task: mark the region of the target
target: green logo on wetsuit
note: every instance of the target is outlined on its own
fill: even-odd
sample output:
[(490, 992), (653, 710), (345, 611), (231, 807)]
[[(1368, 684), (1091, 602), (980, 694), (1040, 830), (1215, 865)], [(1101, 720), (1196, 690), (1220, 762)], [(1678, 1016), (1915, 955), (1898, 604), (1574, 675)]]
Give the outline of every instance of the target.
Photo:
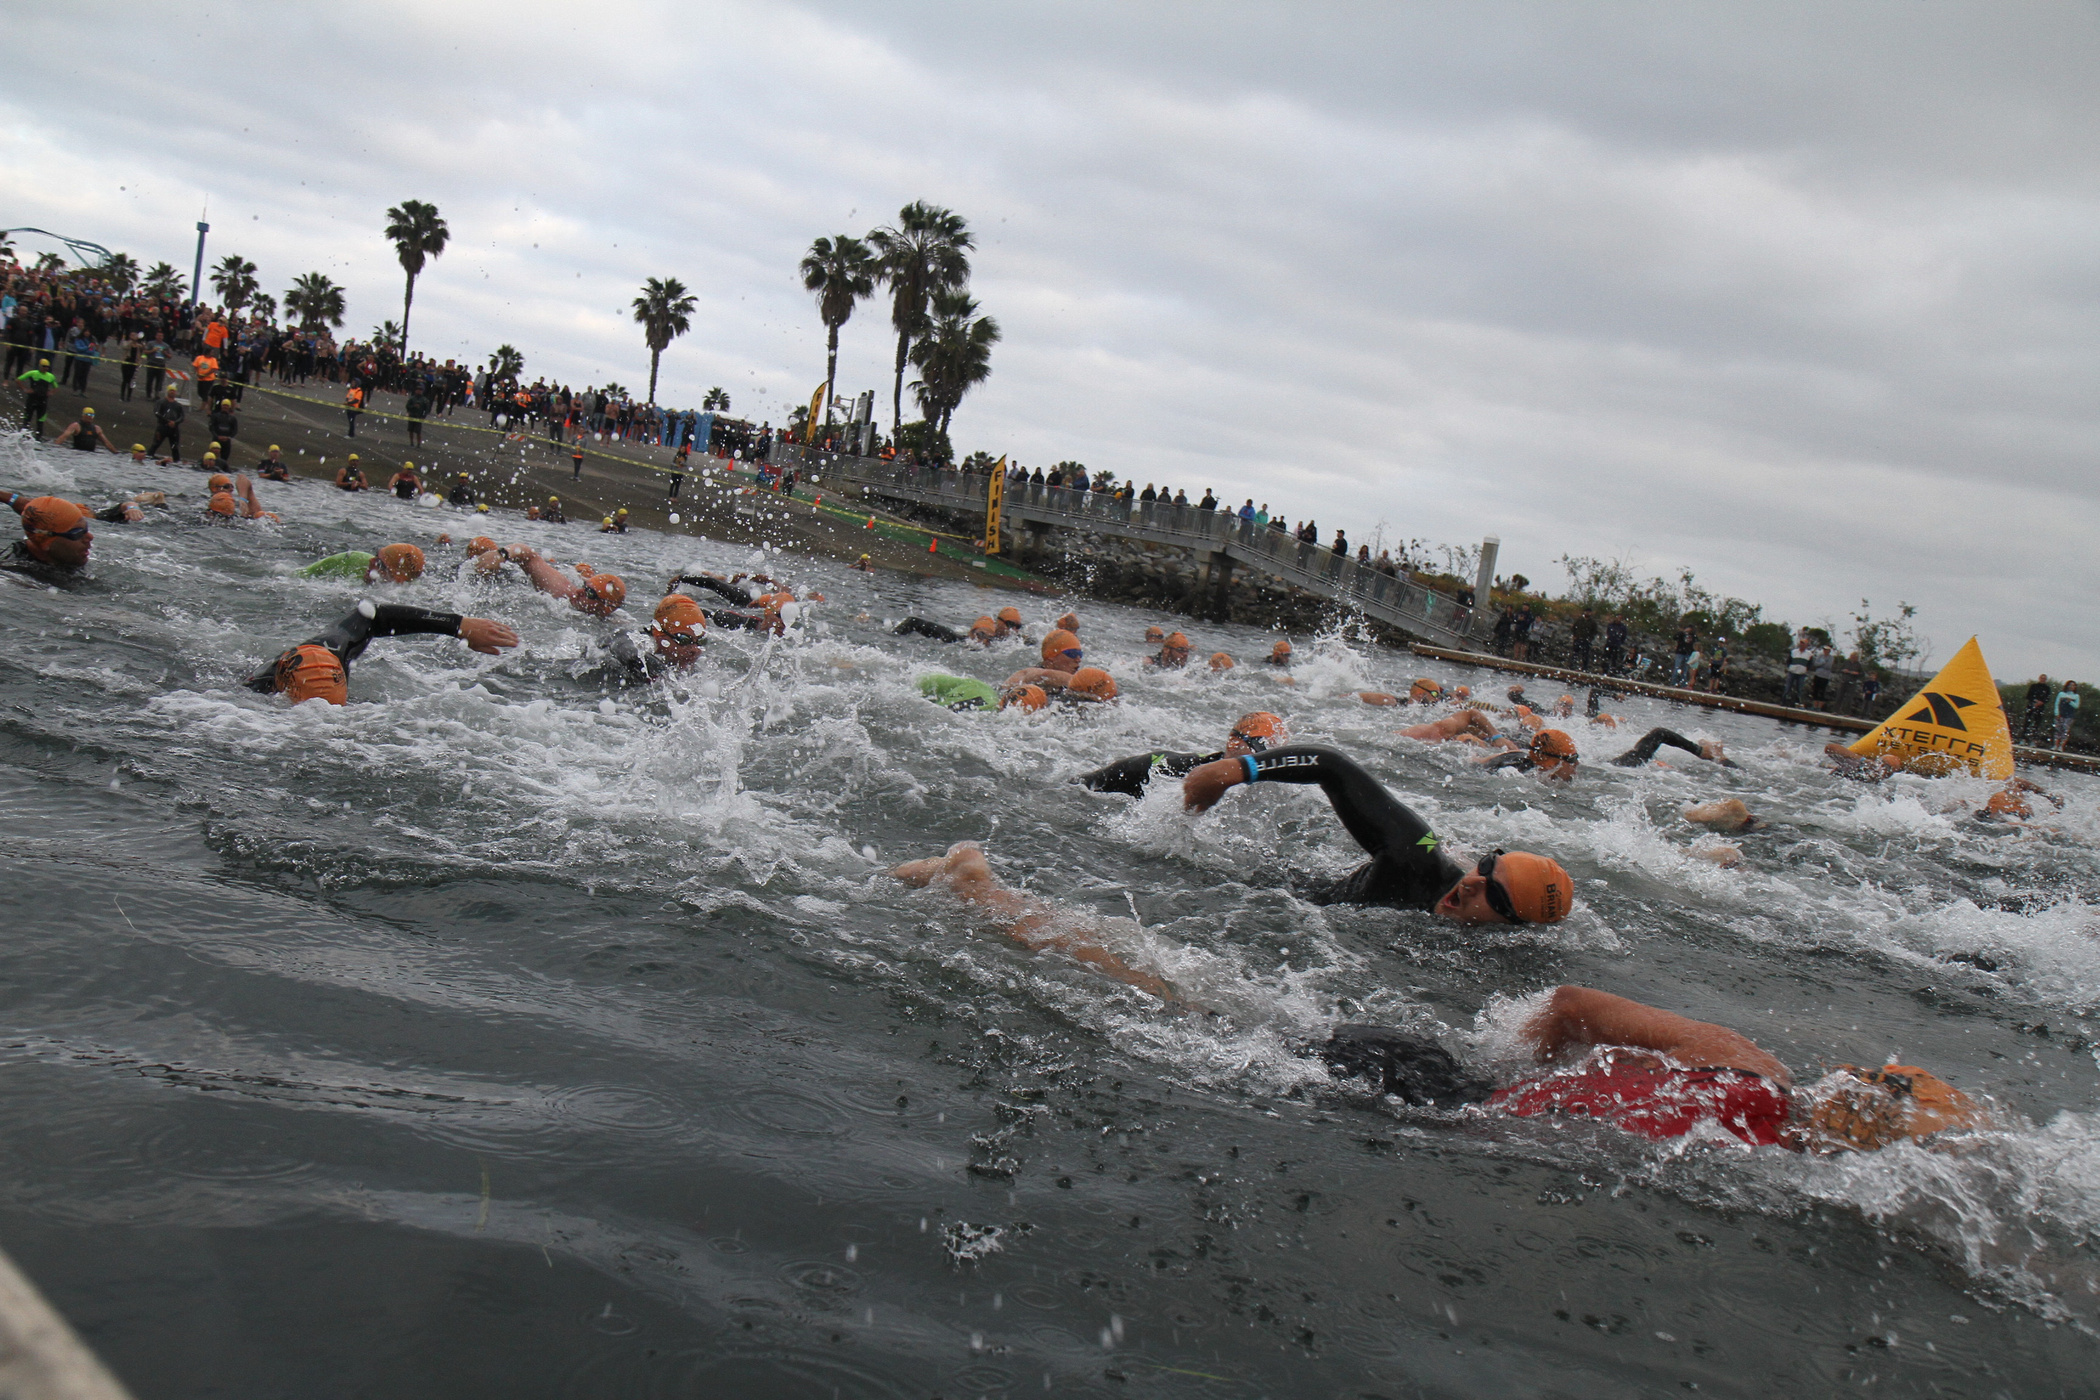
[(1424, 834), (1418, 841), (1416, 845), (1433, 850), (1439, 844), (1438, 839), (1432, 831)]

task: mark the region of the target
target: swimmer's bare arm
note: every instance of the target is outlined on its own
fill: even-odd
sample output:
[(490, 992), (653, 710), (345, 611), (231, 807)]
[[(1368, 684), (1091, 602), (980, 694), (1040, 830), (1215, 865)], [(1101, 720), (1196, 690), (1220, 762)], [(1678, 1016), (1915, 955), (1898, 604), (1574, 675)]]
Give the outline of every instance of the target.
[(567, 599), (576, 593), (578, 587), (530, 547), (513, 544), (507, 550), (510, 561), (519, 564), (536, 588), (559, 598)]
[(1006, 679), (1002, 688), (1011, 690), (1031, 683), (1048, 691), (1065, 689), (1071, 680), (1069, 674), (1044, 668), (1023, 668)]
[(1541, 1064), (1552, 1061), (1568, 1048), (1602, 1045), (1626, 1046), (1654, 1051), (1690, 1068), (1737, 1068), (1767, 1078), (1784, 1087), (1791, 1086), (1791, 1074), (1779, 1060), (1736, 1031), (1590, 988), (1563, 984), (1555, 990), (1547, 1005), (1527, 1022), (1520, 1032)]
[(913, 861), (895, 868), (891, 873), (909, 886), (938, 885), (986, 911), (1014, 940), (1030, 950), (1055, 949), (1100, 972), (1164, 1000), (1180, 1000), (1168, 984), (1156, 976), (1134, 969), (1096, 942), (1097, 925), (1085, 914), (1064, 910), (1001, 885), (980, 849), (971, 843), (959, 843), (944, 856)]
[(1460, 739), (1471, 734), (1482, 739), (1493, 739), (1496, 734), (1495, 727), (1479, 709), (1465, 709), (1431, 722), (1405, 728), (1397, 732), (1403, 736), (1427, 742), (1436, 742)]

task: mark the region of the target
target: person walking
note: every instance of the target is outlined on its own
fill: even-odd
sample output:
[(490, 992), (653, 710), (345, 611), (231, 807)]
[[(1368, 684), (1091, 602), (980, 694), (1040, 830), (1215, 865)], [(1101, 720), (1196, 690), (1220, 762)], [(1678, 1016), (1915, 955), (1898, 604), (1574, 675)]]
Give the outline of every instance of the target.
[(144, 346), (142, 334), (134, 330), (126, 338), (124, 344), (124, 356), (120, 363), (120, 385), (119, 394), (120, 402), (129, 402), (133, 399), (136, 375), (141, 363)]
[(169, 447), (172, 461), (181, 462), (180, 432), (187, 411), (179, 396), (179, 387), (169, 384), (154, 407), (155, 433), (147, 452), (149, 456), (156, 455), (164, 441)]
[(365, 391), (358, 382), (352, 382), (346, 391), (344, 399), (347, 425), (346, 435), (355, 439), (358, 419), (364, 408), (366, 398)]
[(2066, 680), (2054, 699), (2054, 714), (2055, 722), (2052, 747), (2060, 751), (2066, 749), (2071, 728), (2077, 716), (2082, 701), (2077, 682)]
[(49, 358), (39, 358), (36, 367), (18, 376), (17, 381), (22, 387), (24, 399), (23, 429), (32, 433), (37, 440), (42, 441), (51, 396), (57, 385), (57, 377), (51, 373)]

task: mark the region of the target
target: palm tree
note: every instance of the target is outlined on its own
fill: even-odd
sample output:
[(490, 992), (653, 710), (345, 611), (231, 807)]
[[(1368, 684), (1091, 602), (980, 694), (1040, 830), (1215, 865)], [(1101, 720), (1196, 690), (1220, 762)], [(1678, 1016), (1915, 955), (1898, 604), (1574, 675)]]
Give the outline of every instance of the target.
[(0, 259), (19, 261), (17, 251), (12, 241), (11, 232), (0, 232)]
[(100, 270), (102, 276), (119, 295), (127, 294), (138, 284), (140, 273), (139, 263), (129, 255), (121, 252), (111, 254)]
[(846, 234), (835, 238), (817, 237), (799, 266), (806, 290), (818, 294), (819, 315), (828, 330), (826, 392), (825, 403), (830, 404), (835, 396), (836, 361), (840, 328), (848, 321), (858, 301), (872, 296), (875, 286), (875, 257), (865, 242)]
[(256, 265), (233, 254), (228, 254), (215, 265), (209, 276), (209, 281), (228, 312), (237, 312), (257, 292)]
[(52, 274), (63, 273), (66, 269), (65, 258), (54, 252), (47, 252), (38, 256), (31, 270), (39, 273)]
[(252, 293), (248, 303), (252, 315), (274, 325), (278, 308), (276, 298), (265, 292)]
[(490, 376), (496, 380), (514, 379), (521, 375), (525, 363), (523, 355), (512, 345), (506, 343), (498, 346), (489, 359)]
[(912, 348), (912, 362), (922, 373), (913, 386), (927, 423), (946, 435), (955, 410), (968, 390), (990, 377), (990, 348), (1001, 339), (1001, 330), (993, 317), (977, 315), (979, 304), (961, 289), (936, 290), (930, 299), (931, 315), (923, 335)]
[(898, 334), (893, 393), (893, 430), (900, 427), (903, 377), (913, 337), (923, 328), (928, 297), (937, 289), (960, 287), (967, 282), (970, 271), (968, 253), (975, 243), (963, 219), (949, 210), (917, 201), (902, 207), (896, 225), (876, 229), (868, 236), (879, 260), (878, 275), (892, 293), (892, 323)]
[(651, 352), (648, 403), (654, 404), (661, 354), (676, 336), (686, 333), (690, 328), (690, 316), (698, 303), (677, 278), (646, 279), (639, 295), (632, 302), (633, 320), (644, 327), (645, 341)]
[(406, 200), (387, 211), (389, 221), (384, 235), (395, 244), (399, 261), (406, 274), (403, 319), (399, 328), (399, 354), (404, 361), (407, 357), (407, 333), (416, 279), (425, 267), (427, 259), (441, 255), (449, 240), (449, 228), (434, 205), (416, 200)]
[(403, 337), (402, 328), (390, 320), (386, 320), (370, 332), (370, 341), (376, 348), (383, 348), (389, 345), (400, 343)]
[(157, 262), (146, 272), (142, 289), (145, 295), (152, 299), (169, 300), (182, 298), (184, 290), (184, 279), (179, 270), (163, 260)]
[(731, 408), (731, 401), (728, 392), (719, 386), (713, 386), (704, 395), (701, 407), (703, 411), (728, 413)]
[(345, 317), (345, 292), (325, 274), (316, 271), (298, 276), (284, 295), (283, 306), (288, 316), (296, 316), (302, 329), (341, 327)]

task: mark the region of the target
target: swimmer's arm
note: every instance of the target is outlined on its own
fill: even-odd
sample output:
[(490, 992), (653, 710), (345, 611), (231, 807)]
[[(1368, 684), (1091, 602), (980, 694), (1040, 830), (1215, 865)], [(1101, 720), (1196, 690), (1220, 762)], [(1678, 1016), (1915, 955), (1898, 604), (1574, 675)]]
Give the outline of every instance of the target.
[(531, 548), (513, 545), (508, 551), (511, 562), (518, 563), (536, 588), (558, 598), (567, 599), (576, 593), (578, 587)]
[(1520, 1035), (1529, 1042), (1539, 1063), (1549, 1062), (1571, 1047), (1618, 1045), (1655, 1051), (1688, 1067), (1740, 1069), (1767, 1078), (1784, 1087), (1791, 1086), (1791, 1074), (1779, 1060), (1736, 1031), (1590, 988), (1565, 985), (1556, 988), (1549, 1002), (1521, 1028)]

